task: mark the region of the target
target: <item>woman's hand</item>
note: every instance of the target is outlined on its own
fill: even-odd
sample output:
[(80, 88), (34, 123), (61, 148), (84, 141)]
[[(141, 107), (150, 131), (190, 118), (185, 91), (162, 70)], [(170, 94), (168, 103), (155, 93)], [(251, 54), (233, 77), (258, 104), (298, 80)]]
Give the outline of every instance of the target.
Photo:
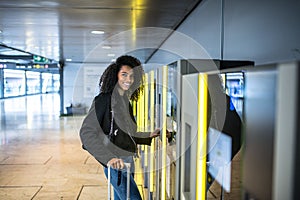
[(123, 169), (125, 165), (124, 166), (124, 161), (121, 159), (117, 158), (113, 158), (106, 164), (109, 166), (115, 169)]
[[(155, 131), (151, 133), (150, 134), (150, 138), (154, 138), (160, 135), (160, 129), (158, 128), (156, 129), (155, 130)], [(166, 130), (166, 134), (167, 138), (169, 138), (173, 135), (167, 130)]]
[(150, 138), (154, 138), (160, 135), (160, 129), (158, 128), (156, 129), (155, 130), (155, 131), (150, 133)]

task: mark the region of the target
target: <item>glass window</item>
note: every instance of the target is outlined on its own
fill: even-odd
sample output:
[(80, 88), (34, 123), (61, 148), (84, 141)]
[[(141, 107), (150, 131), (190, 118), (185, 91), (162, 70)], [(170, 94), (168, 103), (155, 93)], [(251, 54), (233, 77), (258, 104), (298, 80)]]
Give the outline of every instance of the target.
[(50, 73), (42, 73), (42, 93), (44, 93), (53, 92), (53, 83), (52, 74)]
[(9, 97), (14, 96), (25, 95), (25, 71), (21, 70), (4, 69), (4, 97)]
[(60, 75), (58, 74), (53, 74), (53, 92), (58, 92), (60, 87)]
[(27, 94), (37, 94), (41, 92), (40, 89), (41, 91), (40, 85), (41, 87), (40, 82), (40, 73), (38, 72), (26, 71), (27, 83)]
[(226, 73), (226, 90), (227, 94), (231, 97), (231, 100), (236, 109), (240, 116), (242, 116), (243, 105), (244, 93), (244, 76), (243, 72), (233, 72), (231, 73)]

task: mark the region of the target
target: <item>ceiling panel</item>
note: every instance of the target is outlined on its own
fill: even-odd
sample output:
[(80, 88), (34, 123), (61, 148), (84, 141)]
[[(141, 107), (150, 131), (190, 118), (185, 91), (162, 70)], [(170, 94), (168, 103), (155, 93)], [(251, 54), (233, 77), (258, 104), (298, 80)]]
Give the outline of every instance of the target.
[[(76, 63), (87, 62), (109, 62), (114, 58), (106, 54), (115, 54), (115, 57), (125, 53), (130, 53), (142, 57), (141, 60), (146, 61), (161, 44), (194, 7), (200, 3), (200, 0), (166, 0), (162, 1), (158, 0), (134, 0), (130, 1), (126, 0), (84, 0), (56, 0), (54, 1), (18, 0), (0, 1), (0, 36), (0, 44), (49, 58), (62, 63), (69, 59)], [(102, 30), (106, 32), (101, 35), (95, 35), (91, 34), (91, 30)], [(110, 45), (112, 49), (103, 49), (102, 45)]]

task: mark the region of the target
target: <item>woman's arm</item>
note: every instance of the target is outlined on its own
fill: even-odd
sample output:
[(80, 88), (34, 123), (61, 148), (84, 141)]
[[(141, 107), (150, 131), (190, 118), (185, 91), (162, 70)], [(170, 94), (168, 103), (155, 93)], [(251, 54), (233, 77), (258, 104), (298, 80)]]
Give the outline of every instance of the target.
[[(152, 132), (137, 132), (136, 136), (134, 138), (138, 145), (139, 144), (151, 145), (151, 142), (153, 138), (160, 136), (160, 129), (158, 128), (156, 129)], [(171, 133), (167, 130), (167, 138), (171, 137)]]

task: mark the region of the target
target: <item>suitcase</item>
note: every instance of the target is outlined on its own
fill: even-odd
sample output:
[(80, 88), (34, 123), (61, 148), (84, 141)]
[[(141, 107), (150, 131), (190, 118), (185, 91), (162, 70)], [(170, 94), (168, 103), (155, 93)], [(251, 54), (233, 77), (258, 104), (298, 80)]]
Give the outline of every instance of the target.
[[(130, 200), (130, 175), (131, 175), (130, 171), (130, 167), (131, 167), (130, 163), (124, 163), (125, 167), (127, 171), (127, 190), (126, 195), (127, 195), (126, 199), (129, 200)], [(111, 188), (110, 171), (111, 167), (109, 165), (108, 168), (108, 200), (111, 200)]]

